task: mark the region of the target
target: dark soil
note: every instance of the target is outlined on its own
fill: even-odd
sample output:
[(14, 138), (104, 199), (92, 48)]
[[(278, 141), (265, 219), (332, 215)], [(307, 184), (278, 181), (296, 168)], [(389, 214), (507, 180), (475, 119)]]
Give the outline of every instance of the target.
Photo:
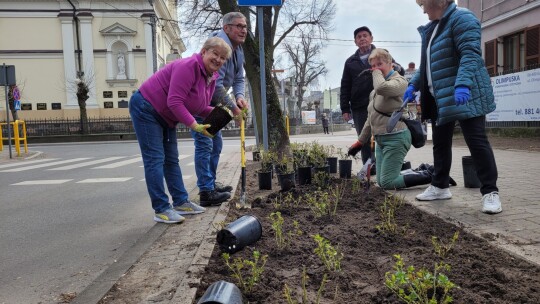
[[(282, 206), (277, 210), (271, 202), (281, 195), (275, 177), (272, 191), (258, 191), (257, 174), (249, 174), (247, 181), (248, 200), (252, 203), (253, 209), (241, 210), (234, 208), (237, 199), (231, 201), (231, 207), (227, 220), (227, 224), (245, 214), (255, 215), (260, 221), (263, 228), (262, 238), (254, 244), (232, 255), (232, 258), (252, 259), (254, 249), (269, 257), (260, 281), (250, 293), (244, 293), (244, 303), (287, 303), (284, 296), (284, 287), (286, 283), (296, 303), (316, 303), (317, 292), (326, 273), (327, 277), (319, 303), (399, 303), (398, 299), (385, 285), (385, 272), (392, 271), (395, 263), (394, 254), (400, 254), (404, 260), (405, 265), (412, 265), (418, 270), (423, 267), (433, 272), (434, 263), (441, 259), (435, 254), (431, 240), (433, 236), (447, 242), (455, 232), (459, 231), (459, 238), (445, 260), (451, 266), (451, 270), (443, 272), (460, 288), (452, 289), (453, 303), (540, 303), (540, 268), (513, 256), (492, 246), (485, 240), (468, 233), (453, 225), (404, 203), (397, 210), (395, 218), (401, 232), (394, 234), (382, 233), (375, 227), (381, 223), (379, 209), (388, 194), (373, 185), (369, 191), (362, 188), (355, 192), (352, 180), (344, 180), (333, 177), (327, 185), (330, 190), (341, 184), (346, 190), (338, 206), (336, 215), (317, 218), (301, 196), (318, 190), (312, 185), (298, 186), (289, 191), (296, 199), (298, 206)], [(212, 283), (221, 280), (236, 283), (225, 264), (218, 246), (216, 246), (197, 292), (197, 301)], [(341, 272), (328, 271), (315, 253), (316, 243), (311, 236), (320, 234), (345, 255), (341, 262)], [(297, 221), (303, 234), (295, 237), (288, 247), (280, 251), (276, 246), (275, 235), (268, 215), (279, 210), (284, 220), (284, 231), (292, 230), (293, 220)], [(302, 302), (302, 275), (304, 266), (308, 277), (306, 289), (308, 301)], [(250, 162), (247, 172), (256, 172), (259, 164)]]

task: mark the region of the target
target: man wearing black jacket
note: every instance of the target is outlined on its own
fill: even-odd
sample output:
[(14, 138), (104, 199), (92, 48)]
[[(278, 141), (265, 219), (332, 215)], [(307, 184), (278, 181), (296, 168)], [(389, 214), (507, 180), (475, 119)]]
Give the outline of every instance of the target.
[[(369, 103), (369, 96), (373, 88), (371, 69), (368, 59), (371, 52), (376, 47), (372, 44), (373, 38), (372, 33), (368, 27), (363, 26), (354, 30), (354, 40), (359, 49), (346, 60), (341, 81), (340, 98), (340, 105), (343, 118), (346, 122), (353, 118), (355, 128), (358, 135), (359, 135), (367, 119), (367, 107)], [(362, 162), (365, 163), (371, 156), (370, 145), (364, 145), (361, 150)], [(398, 71), (402, 76), (406, 72), (400, 65), (394, 62), (394, 70)]]

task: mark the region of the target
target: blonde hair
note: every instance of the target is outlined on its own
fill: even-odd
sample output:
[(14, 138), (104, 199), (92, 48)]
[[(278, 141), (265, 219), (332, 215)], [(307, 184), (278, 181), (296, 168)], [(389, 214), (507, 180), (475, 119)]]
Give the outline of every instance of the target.
[(453, 0), (416, 0), (417, 4), (420, 5), (424, 5), (430, 7), (438, 7), (442, 8), (446, 7), (451, 3), (456, 2)]
[(202, 52), (202, 49), (207, 50), (207, 51), (211, 49), (221, 49), (225, 51), (226, 51), (226, 58), (228, 59), (231, 57), (232, 51), (231, 47), (221, 38), (217, 37), (212, 37), (208, 39), (207, 39), (203, 45), (201, 50)]
[(392, 57), (389, 52), (385, 49), (379, 48), (375, 48), (371, 53), (368, 58), (368, 61), (371, 65), (371, 61), (374, 59), (379, 59), (384, 62), (387, 63), (392, 63)]

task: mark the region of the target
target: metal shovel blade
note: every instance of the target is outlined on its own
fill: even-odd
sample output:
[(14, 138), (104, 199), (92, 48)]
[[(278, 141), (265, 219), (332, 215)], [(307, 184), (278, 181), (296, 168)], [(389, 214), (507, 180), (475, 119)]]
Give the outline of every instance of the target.
[(402, 105), (399, 110), (393, 112), (390, 117), (387, 124), (387, 128), (386, 129), (388, 133), (392, 132), (392, 131), (395, 127), (398, 121), (400, 120), (403, 113), (403, 109), (406, 107), (409, 100), (404, 100), (403, 104)]

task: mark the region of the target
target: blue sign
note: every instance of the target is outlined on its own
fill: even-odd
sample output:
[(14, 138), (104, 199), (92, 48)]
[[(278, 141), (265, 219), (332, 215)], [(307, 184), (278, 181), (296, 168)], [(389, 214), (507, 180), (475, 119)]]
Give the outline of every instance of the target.
[(21, 104), (19, 100), (15, 100), (14, 103), (14, 107), (15, 111), (17, 111), (21, 110)]
[(282, 4), (282, 0), (238, 0), (238, 5), (241, 6), (281, 6)]

